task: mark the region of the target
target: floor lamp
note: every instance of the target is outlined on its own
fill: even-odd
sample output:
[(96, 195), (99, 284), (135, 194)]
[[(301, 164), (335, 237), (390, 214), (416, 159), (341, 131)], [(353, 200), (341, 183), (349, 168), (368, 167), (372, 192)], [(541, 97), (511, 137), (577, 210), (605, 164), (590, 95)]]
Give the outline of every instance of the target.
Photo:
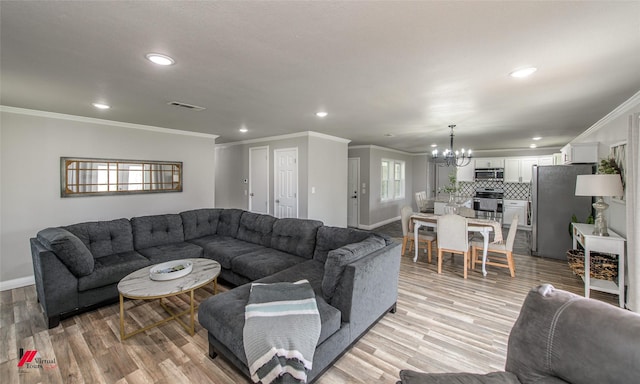
[(597, 197), (597, 201), (592, 205), (596, 212), (596, 217), (594, 225), (593, 235), (602, 236), (609, 236), (606, 220), (603, 213), (610, 206), (602, 200), (604, 196), (621, 196), (624, 194), (622, 186), (621, 179), (619, 174), (594, 174), (590, 175), (578, 175), (576, 181), (575, 196), (593, 196)]

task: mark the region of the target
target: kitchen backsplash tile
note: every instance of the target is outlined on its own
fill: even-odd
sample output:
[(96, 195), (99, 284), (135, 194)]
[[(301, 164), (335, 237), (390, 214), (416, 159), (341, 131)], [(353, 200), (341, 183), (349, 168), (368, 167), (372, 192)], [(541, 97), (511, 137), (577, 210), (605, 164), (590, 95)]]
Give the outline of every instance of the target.
[(529, 200), (531, 195), (531, 183), (505, 183), (497, 181), (479, 181), (477, 182), (459, 182), (459, 194), (465, 196), (474, 196), (476, 188), (504, 188), (504, 199), (523, 200)]

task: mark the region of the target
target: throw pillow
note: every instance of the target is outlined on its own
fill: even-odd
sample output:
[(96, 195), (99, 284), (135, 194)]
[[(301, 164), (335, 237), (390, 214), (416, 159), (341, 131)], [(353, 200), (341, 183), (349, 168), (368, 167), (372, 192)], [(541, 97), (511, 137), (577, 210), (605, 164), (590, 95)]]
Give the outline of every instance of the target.
[(47, 249), (52, 250), (67, 268), (77, 277), (85, 276), (91, 274), (94, 269), (94, 258), (91, 252), (81, 240), (70, 232), (61, 228), (47, 228), (37, 233), (37, 238)]
[(333, 295), (346, 266), (381, 248), (385, 247), (385, 240), (378, 236), (373, 235), (366, 239), (357, 243), (352, 243), (331, 251), (327, 255), (327, 259), (325, 262), (323, 279), (322, 280), (322, 290), (323, 296), (329, 303)]

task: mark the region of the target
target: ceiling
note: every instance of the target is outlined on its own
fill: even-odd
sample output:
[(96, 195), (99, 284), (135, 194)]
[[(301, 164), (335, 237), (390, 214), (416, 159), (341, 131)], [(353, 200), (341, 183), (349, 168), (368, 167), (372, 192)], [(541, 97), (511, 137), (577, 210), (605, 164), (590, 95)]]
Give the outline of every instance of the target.
[[(108, 1), (96, 2), (2, 1), (0, 5), (0, 101), (2, 105), (220, 135), (218, 144), (312, 130), (352, 140), (351, 145), (372, 144), (414, 153), (429, 152), (431, 143), (447, 146), (450, 124), (456, 124), (455, 145), (480, 151), (509, 149), (527, 152), (534, 136), (541, 136), (537, 146), (550, 153), (577, 136), (640, 90), (640, 2), (583, 1), (573, 2), (432, 2), (350, 1), (246, 2)], [(148, 52), (160, 52), (175, 58), (175, 66), (158, 67), (145, 59)], [(508, 76), (512, 69), (535, 65), (539, 71), (524, 80)], [(192, 111), (167, 104), (174, 101), (205, 107), (204, 111)], [(108, 103), (112, 109), (99, 111), (90, 105), (94, 102)], [(329, 113), (324, 119), (314, 116), (320, 109)]]

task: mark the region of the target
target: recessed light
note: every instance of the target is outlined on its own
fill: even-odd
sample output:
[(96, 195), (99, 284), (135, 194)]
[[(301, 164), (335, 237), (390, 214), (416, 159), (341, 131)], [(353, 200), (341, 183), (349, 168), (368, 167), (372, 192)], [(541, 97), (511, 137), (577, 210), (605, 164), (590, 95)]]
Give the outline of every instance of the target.
[(248, 129), (247, 128), (243, 126), (244, 127), (242, 127), (238, 130), (243, 133), (249, 132), (248, 131)]
[(155, 53), (150, 53), (146, 55), (146, 58), (150, 61), (158, 65), (166, 66), (173, 65), (176, 61), (170, 57), (166, 55)]
[(433, 148), (436, 148), (437, 146), (437, 144), (431, 144), (432, 149)]
[(386, 137), (394, 137), (395, 135), (391, 133), (387, 133), (383, 135)]
[(108, 105), (103, 103), (92, 103), (92, 105), (96, 108), (106, 110), (112, 108)]
[(326, 117), (328, 114), (328, 113), (324, 111), (319, 111), (321, 112), (317, 112), (316, 115), (317, 117), (322, 118)]
[(542, 137), (533, 137), (532, 140), (537, 141), (542, 139)]
[(510, 76), (518, 78), (521, 78), (526, 77), (532, 74), (537, 71), (537, 68), (533, 67), (528, 67), (530, 68), (525, 68), (516, 70), (510, 73)]
[(536, 144), (532, 144), (528, 147), (533, 148), (537, 148), (537, 145)]

